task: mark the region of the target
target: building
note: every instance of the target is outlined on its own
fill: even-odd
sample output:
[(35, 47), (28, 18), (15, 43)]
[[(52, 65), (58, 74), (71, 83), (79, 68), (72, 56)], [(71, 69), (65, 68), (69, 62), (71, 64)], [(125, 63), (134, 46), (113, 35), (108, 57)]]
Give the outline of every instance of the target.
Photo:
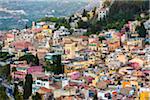
[(64, 47), (66, 58), (70, 59), (75, 57), (75, 53), (77, 45), (75, 42), (70, 42), (72, 43), (66, 43), (64, 46)]
[(98, 18), (99, 20), (104, 19), (107, 15), (109, 11), (109, 8), (99, 8), (97, 12), (98, 14)]
[(120, 47), (120, 41), (109, 41), (108, 45), (109, 49), (110, 52), (111, 50), (111, 52), (116, 50), (116, 49)]
[(143, 39), (141, 38), (131, 38), (133, 39), (129, 39), (127, 42), (127, 48), (130, 50), (134, 49), (135, 47), (142, 48), (143, 46)]
[(4, 46), (6, 47), (10, 47), (9, 46), (13, 41), (14, 43), (15, 37), (15, 35), (10, 33), (6, 34), (4, 42)]
[(30, 67), (27, 63), (26, 61), (18, 61), (14, 62), (14, 63), (10, 65), (10, 70), (12, 78), (15, 79), (24, 80), (27, 73), (27, 69)]

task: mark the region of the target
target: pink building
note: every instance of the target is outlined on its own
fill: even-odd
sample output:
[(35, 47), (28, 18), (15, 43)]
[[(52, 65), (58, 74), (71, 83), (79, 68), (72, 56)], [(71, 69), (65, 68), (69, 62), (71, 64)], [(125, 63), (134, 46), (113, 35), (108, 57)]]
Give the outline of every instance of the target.
[(26, 41), (18, 41), (11, 43), (11, 46), (15, 48), (16, 49), (24, 49), (32, 46), (32, 44), (30, 42)]
[(6, 33), (6, 38), (10, 38), (14, 39), (15, 37), (15, 35), (10, 33), (8, 33), (7, 35)]
[(17, 78), (20, 79), (24, 80), (26, 75), (26, 73), (25, 72), (17, 71), (11, 74), (12, 76), (12, 78), (17, 79)]
[[(27, 63), (26, 61), (18, 61), (10, 65), (11, 70), (11, 74), (12, 78), (16, 78), (15, 79), (17, 78), (20, 79), (24, 79), (27, 73), (27, 69), (30, 67)], [(13, 68), (17, 68), (16, 69), (14, 72)]]
[(73, 72), (71, 75), (71, 79), (75, 80), (79, 78), (80, 78), (80, 73), (78, 72)]
[(42, 66), (33, 66), (29, 68), (28, 67), (27, 73), (30, 74), (37, 72), (43, 72), (43, 70)]
[(38, 33), (42, 32), (43, 29), (41, 28), (36, 28), (32, 30), (34, 33)]

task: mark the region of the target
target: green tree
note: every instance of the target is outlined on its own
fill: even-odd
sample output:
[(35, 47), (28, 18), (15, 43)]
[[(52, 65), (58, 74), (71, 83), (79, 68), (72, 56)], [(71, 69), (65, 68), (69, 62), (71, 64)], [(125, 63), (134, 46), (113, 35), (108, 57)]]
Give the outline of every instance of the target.
[(17, 96), (19, 93), (17, 84), (14, 85), (14, 90), (13, 95), (15, 99), (16, 100)]
[(5, 61), (10, 58), (10, 54), (7, 52), (0, 52), (0, 59), (1, 61)]
[[(115, 1), (114, 2), (110, 8), (109, 12), (106, 18), (99, 21), (92, 21), (96, 19), (94, 19), (89, 22), (93, 23), (89, 26), (88, 27), (88, 32), (92, 32), (93, 34), (98, 32), (100, 31), (99, 29), (103, 30), (103, 29), (105, 30), (110, 29), (114, 29), (121, 30), (125, 23), (126, 25), (127, 21), (132, 20), (133, 20), (137, 19), (142, 20), (139, 15), (140, 15), (140, 13), (144, 11), (148, 11), (149, 9), (149, 1), (147, 0), (139, 0), (141, 1), (134, 0), (130, 1), (132, 0), (117, 1), (117, 0)], [(108, 1), (107, 1), (103, 4), (108, 5), (110, 4), (106, 4), (110, 2)], [(94, 28), (97, 26), (101, 26), (101, 28)], [(148, 18), (150, 17), (146, 17), (146, 19)]]
[(0, 76), (6, 76), (7, 79), (10, 75), (10, 65), (8, 64), (9, 65), (1, 66), (0, 69)]
[(99, 41), (103, 42), (101, 41), (106, 40), (104, 36), (100, 36), (99, 39)]
[(0, 99), (3, 100), (8, 100), (9, 99), (5, 91), (5, 88), (2, 86), (0, 86)]
[(22, 94), (18, 91), (18, 87), (17, 84), (15, 84), (13, 96), (14, 96), (15, 100), (23, 100), (23, 98)]
[(82, 17), (87, 17), (87, 12), (84, 8), (82, 15)]
[(146, 36), (147, 33), (145, 28), (142, 22), (141, 26), (137, 26), (136, 29), (136, 30), (140, 37), (146, 37)]
[(0, 44), (0, 52), (2, 49), (2, 44)]
[(89, 36), (93, 33), (91, 32), (86, 32), (82, 35), (87, 36)]
[(55, 17), (45, 17), (40, 19), (39, 18), (38, 22), (56, 22), (60, 19), (59, 18)]
[(31, 96), (32, 92), (32, 85), (33, 81), (32, 76), (31, 74), (27, 74), (25, 78), (25, 83), (23, 89), (24, 87), (23, 97), (25, 100), (29, 98)]
[(65, 18), (58, 18), (60, 19), (56, 22), (55, 26), (58, 30), (61, 26), (65, 26), (63, 27), (70, 29), (71, 27), (68, 19), (67, 21)]
[(41, 96), (37, 91), (36, 94), (32, 96), (32, 100), (42, 100)]
[(29, 65), (31, 63), (33, 65), (39, 65), (39, 61), (38, 57), (33, 55), (29, 53), (27, 54), (26, 54), (18, 59), (21, 61), (26, 60)]
[(95, 16), (97, 7), (93, 7), (95, 8), (92, 10), (94, 16)]
[(92, 33), (95, 34), (98, 32), (100, 32), (102, 29), (102, 25), (97, 21), (96, 21), (91, 24), (89, 26), (87, 31)]
[(13, 67), (12, 70), (12, 72), (16, 72), (17, 71), (16, 67)]
[(39, 59), (37, 54), (36, 53), (35, 60), (36, 65), (39, 65)]
[(82, 20), (80, 20), (76, 23), (78, 24), (78, 28), (82, 28), (85, 29), (89, 28), (90, 24), (90, 22), (89, 21), (85, 22)]
[(97, 94), (95, 94), (93, 98), (93, 100), (98, 100)]
[(61, 55), (55, 55), (50, 58), (52, 59), (47, 59), (45, 62), (45, 69), (46, 71), (50, 71), (54, 73), (55, 74), (60, 74), (64, 72), (64, 69), (62, 68), (64, 68), (61, 63)]
[(145, 45), (150, 45), (150, 42), (148, 40), (147, 42), (146, 40)]
[(72, 17), (69, 17), (69, 20), (68, 20), (70, 24), (72, 21)]

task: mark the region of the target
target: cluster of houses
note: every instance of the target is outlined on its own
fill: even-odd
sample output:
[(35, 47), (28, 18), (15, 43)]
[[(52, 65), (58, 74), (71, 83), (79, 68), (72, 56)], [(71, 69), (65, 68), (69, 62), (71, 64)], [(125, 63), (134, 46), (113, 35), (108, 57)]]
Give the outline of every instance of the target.
[[(110, 29), (106, 31), (103, 31), (98, 34), (93, 34), (89, 36), (82, 35), (88, 30), (86, 29), (76, 29), (77, 23), (79, 19), (87, 22), (88, 18), (84, 17), (77, 13), (72, 18), (73, 22), (70, 23), (73, 33), (63, 26), (56, 30), (55, 23), (51, 22), (41, 22), (37, 23), (33, 22), (31, 28), (20, 30), (11, 30), (4, 33), (0, 32), (0, 43), (2, 46), (2, 52), (8, 52), (15, 56), (11, 59), (10, 66), (10, 72), (13, 82), (19, 83), (25, 81), (26, 74), (31, 74), (33, 79), (32, 90), (33, 95), (38, 92), (42, 97), (43, 100), (53, 100), (54, 98), (57, 100), (94, 100), (133, 100), (137, 99), (144, 100), (149, 100), (150, 98), (150, 45), (150, 30), (149, 20), (144, 23), (146, 29), (148, 33), (147, 38), (142, 38), (135, 32), (136, 27), (140, 25), (140, 21), (129, 21), (121, 31), (118, 31), (114, 29)], [(39, 65), (32, 65), (32, 63), (27, 63), (27, 61), (20, 61), (19, 58), (29, 53), (33, 55), (38, 57), (39, 61)], [(101, 5), (100, 9), (96, 9), (96, 13), (98, 14), (98, 19), (103, 19), (107, 14), (109, 10), (109, 7), (104, 7)], [(54, 66), (55, 72), (47, 70), (47, 68), (53, 68), (50, 66)], [(93, 11), (89, 12), (89, 19), (93, 17)], [(23, 93), (23, 86), (19, 86), (19, 90)], [(60, 72), (59, 74), (55, 74), (56, 72)], [(149, 44), (146, 44), (147, 41)]]
[[(140, 100), (148, 100), (150, 97), (150, 58), (150, 46), (145, 43), (145, 38), (139, 38), (135, 32), (135, 28), (138, 23), (137, 21), (131, 21), (126, 25), (128, 28), (128, 32), (124, 31), (122, 32), (111, 29), (107, 31), (102, 32), (97, 35), (93, 34), (89, 36), (84, 36), (80, 33), (87, 31), (83, 29), (74, 29), (74, 33), (71, 34), (68, 29), (63, 26), (56, 30), (54, 23), (45, 23), (47, 22), (33, 23), (32, 29), (17, 30), (13, 30), (9, 31), (3, 36), (1, 35), (3, 47), (2, 51), (10, 53), (16, 55), (11, 59), (13, 60), (10, 64), (10, 69), (12, 78), (15, 82), (19, 82), (24, 81), (27, 74), (31, 74), (33, 78), (32, 91), (33, 94), (37, 92), (41, 95), (44, 100), (49, 100), (49, 98), (54, 98), (60, 100), (72, 100), (76, 99), (87, 100), (96, 98), (99, 99), (107, 100), (111, 99), (115, 100), (119, 99), (119, 100), (140, 98)], [(18, 59), (22, 56), (29, 53), (38, 56), (40, 63), (37, 67), (27, 63), (27, 61), (19, 61)], [(58, 59), (61, 64), (57, 64), (53, 67), (62, 67), (63, 71), (61, 74), (55, 74), (45, 69), (45, 62), (48, 62), (53, 65), (55, 64)], [(23, 91), (21, 86), (20, 91)], [(78, 33), (78, 35), (72, 35)]]

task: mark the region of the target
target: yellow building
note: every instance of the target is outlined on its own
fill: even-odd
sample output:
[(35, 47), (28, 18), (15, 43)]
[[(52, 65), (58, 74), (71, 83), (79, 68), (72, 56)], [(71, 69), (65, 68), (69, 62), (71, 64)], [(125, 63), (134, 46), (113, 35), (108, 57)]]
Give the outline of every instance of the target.
[(89, 65), (94, 64), (92, 61), (82, 61), (78, 62), (75, 62), (71, 64), (67, 65), (64, 66), (64, 71), (65, 73), (69, 73), (77, 71), (81, 71), (88, 68)]
[(150, 100), (150, 92), (146, 91), (145, 92), (141, 92), (140, 95), (140, 100)]
[(15, 39), (15, 35), (13, 34), (8, 33), (7, 35), (6, 33), (6, 37), (4, 43), (5, 47), (8, 47)]
[(52, 29), (44, 29), (42, 32), (47, 36), (52, 36)]
[(88, 48), (91, 50), (93, 50), (97, 51), (99, 46), (97, 42), (95, 41), (90, 43), (89, 42)]
[(143, 39), (137, 38), (139, 39), (131, 39), (127, 41), (127, 48), (130, 50), (135, 49), (133, 48), (137, 47), (141, 48), (143, 45)]
[(66, 45), (65, 43), (64, 50), (65, 48), (65, 53), (67, 57), (67, 58), (71, 58), (75, 57), (75, 53), (76, 47), (77, 46), (76, 43), (67, 43)]
[(68, 64), (70, 65), (65, 65), (64, 68), (64, 72), (65, 74), (74, 72), (79, 71), (81, 71), (83, 67), (82, 66), (84, 65), (79, 64), (81, 65)]
[(95, 86), (96, 86), (96, 85), (99, 80), (99, 76), (98, 76), (95, 78), (96, 79), (92, 81), (92, 85)]
[(89, 18), (90, 20), (93, 16), (93, 12), (91, 10), (89, 13), (88, 11)]
[(44, 25), (43, 28), (44, 29), (48, 29), (50, 27), (48, 25)]

